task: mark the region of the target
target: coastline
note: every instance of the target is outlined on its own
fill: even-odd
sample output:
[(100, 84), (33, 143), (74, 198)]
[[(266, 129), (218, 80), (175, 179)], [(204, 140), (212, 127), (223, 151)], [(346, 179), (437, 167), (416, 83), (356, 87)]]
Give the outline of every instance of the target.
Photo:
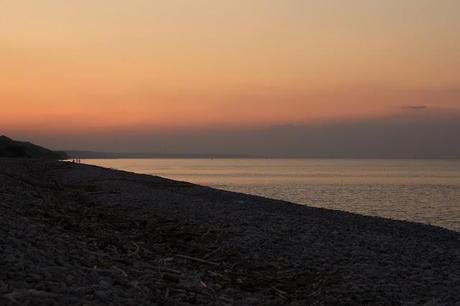
[(30, 303), (82, 304), (86, 303), (142, 305), (146, 304), (175, 305), (209, 304), (216, 305), (371, 305), (406, 304), (455, 305), (460, 299), (460, 233), (432, 226), (311, 207), (270, 199), (224, 191), (163, 178), (65, 162), (0, 159), (0, 236), (2, 243), (0, 282), (0, 303)]

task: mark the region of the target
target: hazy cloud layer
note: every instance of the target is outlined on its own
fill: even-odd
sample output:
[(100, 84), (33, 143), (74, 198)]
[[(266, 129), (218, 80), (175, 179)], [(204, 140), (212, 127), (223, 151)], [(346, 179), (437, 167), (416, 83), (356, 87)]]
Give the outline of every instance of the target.
[(221, 129), (201, 131), (165, 132), (145, 131), (114, 131), (102, 134), (74, 135), (10, 135), (31, 140), (58, 149), (76, 149), (102, 151), (133, 152), (243, 154), (272, 157), (281, 157), (380, 158), (460, 158), (460, 111), (438, 111), (413, 105), (410, 109), (424, 110), (404, 112), (395, 116), (357, 121), (296, 125), (283, 125), (260, 128), (232, 130)]

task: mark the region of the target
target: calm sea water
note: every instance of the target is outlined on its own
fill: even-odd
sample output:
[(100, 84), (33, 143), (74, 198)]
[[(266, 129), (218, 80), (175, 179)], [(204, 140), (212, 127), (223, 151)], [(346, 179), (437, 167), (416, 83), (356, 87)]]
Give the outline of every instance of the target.
[(85, 163), (140, 173), (157, 175), (177, 180), (187, 181), (222, 189), (264, 196), (319, 207), (343, 210), (357, 213), (432, 224), (460, 231), (460, 160), (358, 160), (302, 159), (105, 159), (97, 160), (83, 160)]

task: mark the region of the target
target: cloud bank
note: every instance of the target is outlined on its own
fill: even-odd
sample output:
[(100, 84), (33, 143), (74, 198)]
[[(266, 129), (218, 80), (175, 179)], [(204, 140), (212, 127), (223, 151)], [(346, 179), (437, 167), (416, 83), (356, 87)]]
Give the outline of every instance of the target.
[(310, 157), (333, 158), (460, 158), (460, 110), (440, 111), (422, 106), (412, 106), (409, 111), (405, 111), (393, 116), (361, 120), (313, 124), (289, 125), (276, 125), (267, 127), (234, 129), (217, 128), (200, 131), (184, 131), (165, 132), (146, 129), (127, 129), (102, 133), (65, 135), (57, 133), (51, 134), (10, 135), (24, 139), (31, 140), (56, 149), (74, 149), (111, 152), (191, 153), (248, 155), (270, 157)]

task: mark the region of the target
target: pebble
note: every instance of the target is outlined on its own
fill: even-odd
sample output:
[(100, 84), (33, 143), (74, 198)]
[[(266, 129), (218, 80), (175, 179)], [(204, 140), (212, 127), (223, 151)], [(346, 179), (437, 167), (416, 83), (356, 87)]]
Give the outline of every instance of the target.
[(109, 299), (111, 294), (110, 291), (106, 290), (96, 290), (94, 294), (97, 298), (104, 300), (108, 300)]

